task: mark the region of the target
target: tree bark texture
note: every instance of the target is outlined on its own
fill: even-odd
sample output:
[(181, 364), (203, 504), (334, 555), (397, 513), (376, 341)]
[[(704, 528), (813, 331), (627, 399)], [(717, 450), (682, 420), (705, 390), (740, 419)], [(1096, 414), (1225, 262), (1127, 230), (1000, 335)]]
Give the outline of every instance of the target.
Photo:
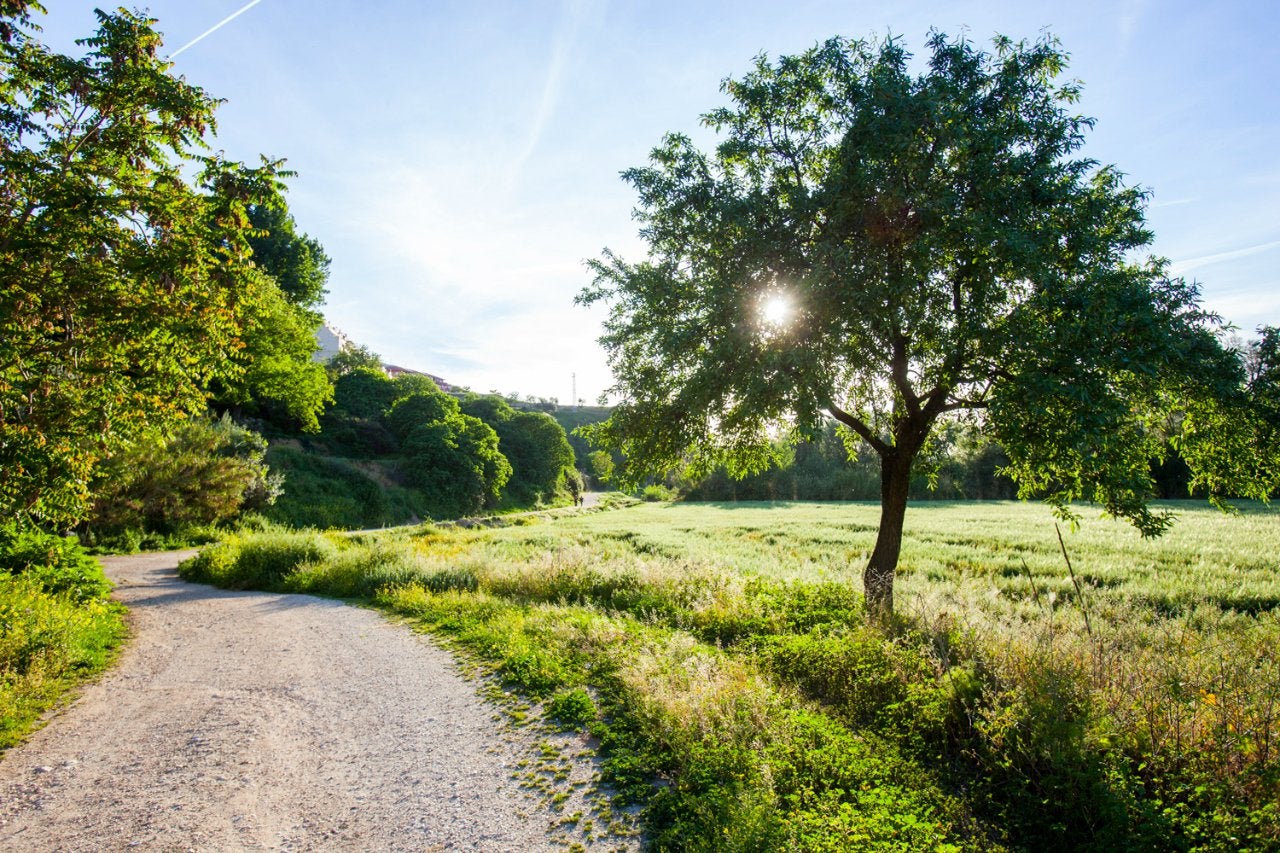
[(893, 593), (895, 572), (900, 552), (914, 454), (900, 448), (882, 455), (881, 490), (881, 515), (877, 539), (869, 561), (864, 571), (865, 600), (868, 616), (876, 620), (884, 620), (892, 614), (894, 606)]

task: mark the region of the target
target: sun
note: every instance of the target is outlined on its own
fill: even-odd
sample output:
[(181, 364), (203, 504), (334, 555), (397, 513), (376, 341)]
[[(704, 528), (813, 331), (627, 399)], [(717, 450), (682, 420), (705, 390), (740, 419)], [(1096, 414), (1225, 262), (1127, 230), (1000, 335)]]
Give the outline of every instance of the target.
[(765, 324), (774, 328), (780, 328), (788, 324), (793, 312), (790, 299), (784, 294), (776, 293), (768, 296), (763, 299), (760, 307), (761, 317)]

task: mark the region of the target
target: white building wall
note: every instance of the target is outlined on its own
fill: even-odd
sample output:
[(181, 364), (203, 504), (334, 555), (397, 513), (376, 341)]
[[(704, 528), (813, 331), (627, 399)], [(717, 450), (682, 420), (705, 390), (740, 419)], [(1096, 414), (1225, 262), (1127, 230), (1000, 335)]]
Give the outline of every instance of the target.
[(348, 340), (344, 334), (326, 323), (321, 326), (316, 332), (317, 350), (313, 355), (313, 361), (324, 363), (336, 355), (348, 346)]

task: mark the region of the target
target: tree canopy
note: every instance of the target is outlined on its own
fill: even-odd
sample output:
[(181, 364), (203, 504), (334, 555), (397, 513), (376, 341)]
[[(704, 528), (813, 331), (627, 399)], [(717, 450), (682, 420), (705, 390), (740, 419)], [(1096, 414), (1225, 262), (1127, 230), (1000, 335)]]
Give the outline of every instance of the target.
[(214, 403), (220, 407), (236, 407), (279, 423), (300, 425), (305, 432), (318, 432), (320, 414), (333, 397), (332, 383), (325, 366), (312, 359), (317, 347), (315, 335), (324, 319), (318, 310), (325, 294), (330, 260), (317, 240), (299, 232), (283, 198), (277, 197), (268, 202), (247, 207), (250, 230), (247, 239), (255, 266), (269, 277), (269, 283), (246, 308), (241, 334), (243, 345), (235, 356), (243, 368), (237, 382), (217, 384)]
[(338, 377), (334, 384), (335, 410), (355, 418), (370, 419), (379, 418), (400, 395), (394, 382), (381, 369), (372, 367), (358, 367)]
[(396, 401), (384, 416), (388, 426), (402, 442), (403, 459), (400, 468), (407, 483), (423, 492), (434, 515), (458, 516), (496, 505), (512, 473), (512, 467), (500, 449), (498, 433), (478, 418), (463, 413), (454, 398), (437, 389), (409, 394)]
[(236, 371), (233, 379), (215, 382), (213, 403), (217, 408), (240, 407), (247, 412), (286, 424), (297, 423), (305, 432), (318, 432), (319, 415), (334, 397), (333, 386), (323, 365), (312, 359), (316, 346), (315, 332), (321, 321), (320, 315), (290, 303), (271, 279), (265, 279), (250, 304), (243, 305), (239, 335), (240, 345), (233, 355)]
[(500, 397), (489, 395), (471, 395), (461, 403), (461, 411), (481, 420), (493, 428), (499, 437), (501, 453), (510, 461), (512, 473), (506, 487), (507, 493), (516, 503), (527, 504), (551, 500), (562, 487), (568, 488), (569, 481), (564, 479), (574, 471), (575, 456), (563, 427), (545, 412), (517, 411)]
[(1067, 57), (1051, 37), (1027, 44), (997, 37), (991, 50), (934, 32), (926, 68), (914, 75), (901, 40), (855, 41), (835, 37), (796, 57), (758, 58), (751, 73), (722, 85), (732, 102), (703, 116), (722, 141), (708, 154), (683, 135), (669, 134), (644, 166), (623, 173), (639, 195), (638, 217), (650, 257), (631, 263), (608, 251), (591, 265), (596, 279), (578, 300), (612, 306), (603, 337), (622, 402), (593, 438), (624, 451), (629, 482), (682, 465), (702, 474), (722, 464), (737, 476), (764, 469), (778, 453), (778, 439), (817, 435), (826, 416), (845, 426), (851, 442), (881, 457), (882, 526), (863, 578), (871, 612), (889, 613), (911, 473), (942, 421), (967, 416), (1004, 447), (1022, 497), (1042, 496), (1065, 518), (1073, 518), (1072, 501), (1091, 500), (1154, 536), (1170, 523), (1166, 514), (1150, 510), (1150, 462), (1173, 436), (1200, 487), (1263, 496), (1269, 480), (1223, 462), (1252, 439), (1240, 360), (1218, 342), (1219, 319), (1201, 308), (1197, 285), (1169, 276), (1164, 260), (1138, 257), (1153, 239), (1143, 220), (1147, 193), (1079, 153), (1093, 120), (1073, 114), (1078, 84), (1061, 80)]
[(304, 233), (298, 233), (294, 219), (285, 205), (276, 203), (254, 205), (248, 209), (249, 220), (256, 233), (248, 237), (255, 263), (271, 275), (289, 303), (307, 310), (315, 310), (322, 304), (326, 291), (331, 260), (317, 240)]
[(325, 364), (326, 371), (331, 381), (336, 382), (338, 378), (357, 369), (368, 369), (382, 371), (382, 358), (364, 345), (348, 345), (330, 358)]
[(283, 173), (275, 161), (251, 168), (203, 152), (205, 134), (213, 128), (216, 100), (171, 73), (152, 20), (130, 12), (98, 13), (98, 32), (81, 42), (89, 50), (82, 59), (55, 54), (35, 40), (25, 12), (37, 4), (6, 2), (0, 9), (0, 352), (0, 513), (58, 525), (74, 521), (84, 510), (93, 465), (138, 440), (156, 440), (189, 414), (202, 410), (211, 381), (236, 383), (246, 370), (240, 352), (246, 319), (260, 310), (274, 285), (251, 261), (249, 209), (255, 205), (278, 205)]

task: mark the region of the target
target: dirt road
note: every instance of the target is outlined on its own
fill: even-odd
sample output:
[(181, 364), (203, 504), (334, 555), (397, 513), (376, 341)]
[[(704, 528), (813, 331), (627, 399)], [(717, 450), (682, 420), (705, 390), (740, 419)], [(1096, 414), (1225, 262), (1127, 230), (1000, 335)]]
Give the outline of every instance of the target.
[(135, 636), (118, 666), (27, 743), (0, 758), (0, 850), (522, 850), (560, 849), (548, 828), (557, 819), (520, 788), (515, 763), (532, 748), (523, 735), (507, 734), (470, 683), (459, 677), (451, 656), (424, 638), (367, 610), (304, 596), (227, 592), (181, 582), (173, 571), (181, 555), (161, 554), (107, 559), (107, 572), (119, 584), (116, 595), (131, 608)]

